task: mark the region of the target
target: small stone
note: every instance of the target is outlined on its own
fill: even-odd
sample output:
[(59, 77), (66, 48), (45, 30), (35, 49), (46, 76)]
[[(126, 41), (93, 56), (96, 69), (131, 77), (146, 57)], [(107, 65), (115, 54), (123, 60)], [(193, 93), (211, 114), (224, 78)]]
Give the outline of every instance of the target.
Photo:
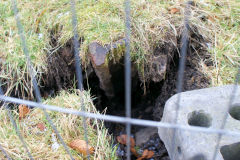
[(158, 145), (160, 144), (156, 143), (153, 145), (157, 148), (160, 146)]
[(41, 33), (39, 33), (38, 36), (39, 39), (42, 39), (43, 38), (43, 34)]
[(148, 150), (150, 150), (154, 151), (156, 148), (152, 146), (148, 148), (150, 149)]
[(60, 146), (57, 141), (56, 137), (54, 133), (52, 133), (51, 137), (52, 135), (52, 140), (53, 144), (52, 144), (51, 148), (53, 151), (57, 151)]
[(99, 66), (105, 63), (105, 61), (107, 54), (109, 51), (108, 49), (102, 46), (98, 43), (96, 42), (92, 42), (89, 46), (89, 50), (93, 66), (94, 65)]
[(154, 140), (150, 140), (149, 143), (154, 144)]
[(109, 49), (100, 45), (100, 44), (96, 42), (92, 42), (89, 46), (90, 58), (92, 65), (96, 74), (99, 79), (100, 83), (100, 88), (104, 90), (107, 97), (111, 98), (114, 96), (113, 85), (111, 81), (111, 78), (112, 76), (110, 72), (109, 65), (107, 59), (107, 54), (109, 53)]
[(149, 113), (152, 111), (153, 107), (154, 106), (151, 106), (147, 107), (144, 111), (144, 112)]
[(139, 149), (138, 152), (140, 155), (143, 153), (143, 149)]
[[(153, 135), (158, 132), (157, 128), (148, 127), (150, 128), (146, 128), (142, 129), (135, 134), (136, 145), (139, 146), (140, 146), (148, 141), (152, 135)], [(147, 145), (151, 145), (150, 143)]]

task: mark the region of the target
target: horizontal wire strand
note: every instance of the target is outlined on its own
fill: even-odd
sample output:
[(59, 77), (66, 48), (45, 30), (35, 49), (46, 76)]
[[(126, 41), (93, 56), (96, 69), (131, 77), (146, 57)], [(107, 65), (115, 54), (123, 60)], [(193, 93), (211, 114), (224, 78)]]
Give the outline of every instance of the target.
[(233, 136), (239, 137), (240, 136), (240, 132), (224, 130), (211, 128), (207, 128), (194, 126), (189, 126), (176, 124), (161, 122), (148, 120), (144, 120), (131, 118), (117, 116), (107, 115), (98, 114), (86, 112), (84, 112), (72, 109), (68, 109), (55, 106), (42, 104), (31, 101), (24, 100), (16, 98), (0, 95), (0, 100), (3, 100), (7, 102), (10, 102), (18, 104), (23, 104), (38, 108), (64, 113), (71, 114), (79, 116), (83, 116), (85, 117), (98, 119), (107, 121), (123, 123), (127, 123), (128, 122), (133, 125), (144, 126), (154, 127), (169, 128), (175, 128), (184, 130), (189, 131), (200, 132), (212, 134), (216, 134), (216, 133)]

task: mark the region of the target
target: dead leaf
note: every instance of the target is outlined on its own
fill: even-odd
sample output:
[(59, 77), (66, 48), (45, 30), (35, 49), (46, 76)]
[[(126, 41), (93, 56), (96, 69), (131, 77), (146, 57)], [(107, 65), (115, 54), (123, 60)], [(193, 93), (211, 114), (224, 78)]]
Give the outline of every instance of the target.
[(152, 151), (148, 151), (147, 157), (146, 158), (148, 159), (153, 157), (154, 156), (154, 152)]
[(147, 150), (149, 149), (145, 149), (142, 154), (143, 155), (136, 160), (148, 159), (153, 157), (154, 156), (154, 152), (152, 151)]
[(170, 11), (171, 14), (176, 14), (176, 13), (180, 12), (180, 9), (176, 8), (171, 8)]
[(37, 129), (38, 127), (40, 131), (44, 131), (45, 130), (45, 126), (44, 123), (38, 123), (37, 125)]
[(212, 21), (210, 22), (215, 22), (215, 20), (212, 16), (208, 16), (208, 20)]
[(30, 111), (30, 109), (24, 104), (20, 104), (18, 108), (19, 110), (19, 119), (25, 118), (26, 116)]
[(215, 15), (211, 16), (210, 15), (207, 17), (209, 21), (214, 22), (218, 19), (220, 18)]
[[(123, 135), (117, 136), (117, 140), (120, 144), (127, 145), (127, 135), (125, 134), (121, 134)], [(131, 136), (130, 138), (130, 144), (131, 148), (135, 146), (135, 141)]]
[[(134, 156), (139, 157), (139, 155), (134, 147), (135, 147), (135, 141), (131, 136), (130, 138), (130, 148), (131, 146), (130, 150), (133, 154)], [(124, 135), (117, 136), (117, 140), (120, 144), (127, 145), (127, 135), (126, 134), (122, 134)]]
[(142, 157), (146, 158), (148, 154), (148, 149), (145, 149), (142, 154)]
[(45, 8), (45, 9), (41, 11), (35, 23), (36, 27), (35, 32), (38, 33), (39, 31), (39, 25), (40, 21), (44, 14), (47, 10), (47, 8)]
[(89, 151), (89, 154), (93, 154), (94, 152), (94, 148), (88, 144), (88, 146), (86, 142), (86, 141), (79, 139), (75, 139), (77, 140), (72, 140), (74, 141), (70, 142), (69, 147), (71, 147), (71, 148), (76, 150), (84, 155), (87, 155)]

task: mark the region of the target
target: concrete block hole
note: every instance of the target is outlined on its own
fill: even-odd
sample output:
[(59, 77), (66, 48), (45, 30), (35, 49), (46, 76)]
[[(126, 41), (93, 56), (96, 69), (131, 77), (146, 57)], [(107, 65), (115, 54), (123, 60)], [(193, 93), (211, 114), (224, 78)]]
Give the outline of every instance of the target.
[(229, 113), (231, 116), (233, 118), (237, 120), (240, 120), (240, 104), (234, 104), (236, 105), (232, 105), (234, 106), (230, 108)]
[(222, 155), (224, 159), (225, 160), (240, 160), (240, 142), (236, 143), (234, 143), (229, 145), (225, 145), (220, 148), (220, 152)]
[[(188, 160), (208, 160), (206, 158), (203, 154), (199, 153), (200, 154), (197, 154)], [(182, 153), (181, 147), (179, 146), (178, 145), (177, 150), (179, 155), (183, 154)]]
[(200, 111), (194, 111), (188, 114), (188, 124), (192, 126), (206, 127), (210, 127), (212, 123), (212, 116), (211, 118), (210, 114), (206, 113), (202, 110), (198, 110)]
[(202, 154), (198, 154), (196, 155), (190, 159), (188, 160), (207, 160), (205, 156)]
[(181, 154), (182, 153), (181, 148), (179, 145), (177, 148), (178, 153)]

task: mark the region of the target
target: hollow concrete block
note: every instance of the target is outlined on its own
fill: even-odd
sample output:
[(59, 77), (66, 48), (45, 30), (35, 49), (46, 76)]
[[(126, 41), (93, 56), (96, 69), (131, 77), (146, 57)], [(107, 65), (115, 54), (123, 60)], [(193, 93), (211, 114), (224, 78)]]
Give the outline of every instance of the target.
[[(238, 87), (230, 109), (228, 108), (229, 106), (230, 97), (232, 97), (234, 85), (228, 85), (226, 86), (216, 87), (204, 89), (189, 91), (181, 93), (179, 115), (177, 120), (177, 124), (197, 126), (211, 128), (219, 129), (224, 119), (224, 116), (227, 111), (228, 114), (228, 120), (227, 118), (225, 129), (231, 131), (235, 131), (240, 133), (240, 91), (239, 87)], [(158, 132), (160, 137), (164, 143), (167, 149), (172, 160), (212, 160), (215, 149), (217, 142), (218, 135), (200, 132), (195, 132), (184, 130), (177, 129), (175, 136), (175, 144), (173, 148), (173, 152), (170, 152), (173, 138), (174, 129), (164, 128), (159, 128)], [(240, 160), (240, 137), (228, 135), (223, 135), (220, 144), (219, 148), (217, 150), (217, 155), (216, 160)], [(178, 98), (178, 94), (176, 94), (167, 101), (165, 105), (163, 116), (161, 122), (174, 123), (177, 106)]]

